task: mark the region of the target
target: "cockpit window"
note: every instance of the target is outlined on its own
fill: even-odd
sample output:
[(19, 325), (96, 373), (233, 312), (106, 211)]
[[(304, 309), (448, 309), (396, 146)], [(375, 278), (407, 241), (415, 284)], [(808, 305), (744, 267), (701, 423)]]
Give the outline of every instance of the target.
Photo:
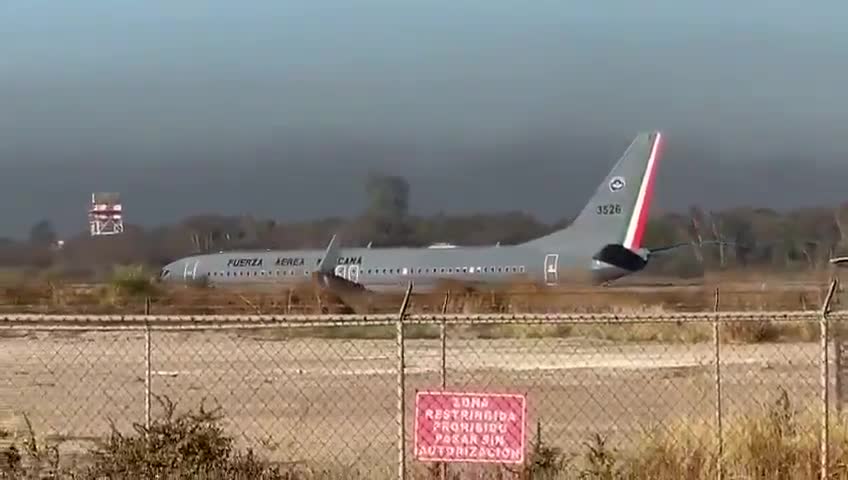
[(160, 274), (160, 278), (164, 279), (165, 278), (170, 274), (170, 270), (166, 269), (163, 269)]

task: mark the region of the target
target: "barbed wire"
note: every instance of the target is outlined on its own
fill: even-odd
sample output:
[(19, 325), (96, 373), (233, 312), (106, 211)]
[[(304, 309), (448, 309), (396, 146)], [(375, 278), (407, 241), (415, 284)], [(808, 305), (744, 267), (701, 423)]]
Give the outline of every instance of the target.
[[(95, 328), (97, 324), (149, 324), (157, 328), (164, 328), (176, 324), (184, 326), (198, 325), (198, 328), (206, 328), (211, 324), (233, 323), (242, 328), (256, 324), (269, 323), (294, 327), (313, 327), (385, 325), (392, 324), (402, 317), (397, 314), (373, 314), (369, 315), (349, 314), (273, 315), (252, 315), (240, 314), (218, 315), (152, 315), (66, 314), (0, 314), (0, 329), (6, 324), (11, 327), (15, 324), (39, 324), (66, 323), (89, 324), (84, 328)], [(748, 321), (756, 322), (769, 321), (775, 322), (814, 321), (821, 319), (821, 313), (814, 311), (721, 311), (717, 312), (621, 313), (563, 313), (549, 314), (527, 313), (499, 314), (406, 314), (402, 316), (403, 322), (409, 324), (438, 324), (444, 322), (455, 324), (475, 323), (484, 324), (536, 323), (540, 324), (561, 323), (665, 323), (729, 321), (739, 322)], [(841, 320), (848, 318), (848, 311), (829, 312), (830, 319)]]

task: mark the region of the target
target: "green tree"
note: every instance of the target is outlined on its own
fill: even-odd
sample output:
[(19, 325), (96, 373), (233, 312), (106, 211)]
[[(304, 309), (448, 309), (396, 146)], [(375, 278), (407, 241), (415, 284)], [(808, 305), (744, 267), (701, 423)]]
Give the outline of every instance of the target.
[(389, 220), (398, 221), (403, 219), (408, 215), (410, 185), (405, 178), (398, 176), (371, 173), (366, 182), (366, 191), (369, 197), (368, 215)]
[(363, 224), (364, 235), (371, 238), (371, 242), (376, 246), (398, 245), (407, 242), (412, 230), (409, 224), (408, 212), (410, 184), (403, 177), (397, 176), (371, 173), (366, 182), (366, 192), (369, 198), (369, 204), (365, 216), (361, 220)]
[(30, 230), (29, 239), (31, 244), (38, 246), (49, 246), (55, 244), (58, 238), (52, 225), (47, 219), (37, 222)]

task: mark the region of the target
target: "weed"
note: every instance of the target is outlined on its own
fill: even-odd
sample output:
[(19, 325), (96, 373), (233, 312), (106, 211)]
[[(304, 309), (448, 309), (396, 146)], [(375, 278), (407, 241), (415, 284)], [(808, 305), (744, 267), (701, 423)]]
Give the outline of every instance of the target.
[(115, 294), (119, 297), (142, 298), (152, 296), (157, 293), (157, 289), (153, 283), (151, 275), (147, 273), (142, 266), (120, 266), (116, 268), (112, 278), (110, 284)]

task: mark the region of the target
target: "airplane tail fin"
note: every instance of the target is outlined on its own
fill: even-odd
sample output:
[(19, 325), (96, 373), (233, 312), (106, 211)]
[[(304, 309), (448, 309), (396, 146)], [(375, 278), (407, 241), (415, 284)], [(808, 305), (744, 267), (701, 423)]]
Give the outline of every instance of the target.
[(613, 244), (621, 245), (633, 252), (641, 248), (648, 217), (657, 166), (660, 157), (664, 139), (661, 132), (643, 132), (637, 135), (600, 185), (574, 222), (563, 229), (527, 243), (541, 247), (548, 248), (562, 247), (567, 244), (588, 249), (594, 252), (606, 245)]

